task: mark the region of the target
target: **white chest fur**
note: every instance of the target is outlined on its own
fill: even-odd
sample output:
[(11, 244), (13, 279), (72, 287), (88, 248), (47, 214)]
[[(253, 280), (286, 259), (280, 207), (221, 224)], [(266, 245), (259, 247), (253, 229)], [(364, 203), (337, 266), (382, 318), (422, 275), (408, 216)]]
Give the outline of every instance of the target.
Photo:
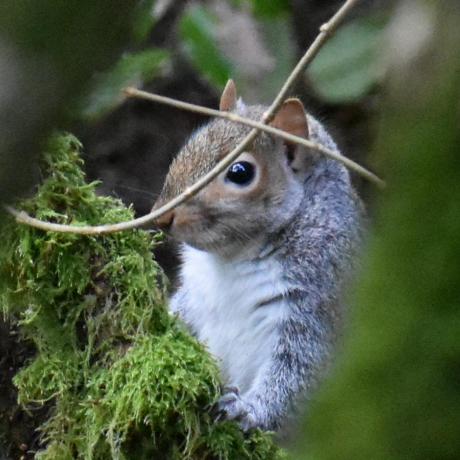
[(183, 256), (184, 261), (181, 274), (183, 284), (187, 291), (187, 322), (191, 325), (199, 340), (208, 346), (210, 351), (219, 361), (225, 383), (238, 386), (242, 393), (249, 391), (263, 371), (269, 365), (277, 337), (277, 326), (287, 311), (287, 305), (284, 297), (288, 290), (288, 285), (283, 279), (281, 265), (272, 257), (247, 261), (229, 262), (211, 254), (185, 246)]

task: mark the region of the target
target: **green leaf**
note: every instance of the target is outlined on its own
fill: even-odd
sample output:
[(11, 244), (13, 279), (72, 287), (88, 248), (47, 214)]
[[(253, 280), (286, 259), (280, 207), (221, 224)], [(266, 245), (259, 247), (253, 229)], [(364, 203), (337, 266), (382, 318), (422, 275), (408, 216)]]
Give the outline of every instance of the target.
[(214, 84), (218, 86), (223, 86), (233, 72), (231, 64), (223, 55), (215, 43), (215, 34), (213, 33), (218, 25), (216, 20), (203, 6), (192, 6), (184, 15), (180, 23), (180, 33), (186, 49), (193, 64), (200, 72)]
[(370, 89), (383, 78), (383, 68), (379, 60), (379, 51), (385, 23), (381, 18), (371, 18), (367, 17), (355, 20), (338, 31), (323, 48), (308, 70), (307, 73), (316, 92), (326, 101), (332, 103), (340, 103), (354, 101), (366, 94)]
[(289, 0), (251, 0), (252, 7), (253, 13), (257, 16), (267, 18), (275, 18), (280, 16), (288, 12), (290, 8)]
[(85, 118), (97, 118), (112, 109), (123, 100), (122, 88), (131, 85), (139, 86), (144, 80), (151, 80), (161, 69), (168, 57), (168, 52), (161, 50), (148, 50), (133, 54), (127, 54), (123, 56), (111, 71), (97, 75), (92, 86), (90, 93), (84, 102), (82, 111)]
[(290, 34), (292, 26), (289, 16), (280, 16), (275, 18), (264, 18), (258, 21), (258, 27), (261, 32), (264, 43), (270, 55), (274, 61), (274, 66), (264, 77), (258, 84), (258, 98), (261, 100), (271, 100), (283, 85), (287, 75), (290, 73), (296, 62), (296, 50)]
[(134, 38), (138, 44), (145, 40), (155, 24), (155, 18), (153, 12), (154, 0), (141, 0), (138, 5), (134, 13), (133, 30)]

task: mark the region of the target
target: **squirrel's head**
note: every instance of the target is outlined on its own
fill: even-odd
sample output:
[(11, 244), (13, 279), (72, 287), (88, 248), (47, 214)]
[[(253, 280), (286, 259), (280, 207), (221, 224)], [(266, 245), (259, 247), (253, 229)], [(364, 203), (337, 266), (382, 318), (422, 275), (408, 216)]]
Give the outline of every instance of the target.
[[(156, 224), (175, 238), (196, 248), (219, 254), (225, 257), (239, 256), (240, 252), (259, 247), (269, 240), (270, 235), (278, 231), (290, 221), (297, 211), (304, 194), (304, 183), (310, 173), (315, 154), (304, 147), (288, 143), (280, 138), (262, 132), (252, 144), (223, 172), (193, 198), (158, 219)], [(162, 192), (154, 207), (158, 208), (179, 194), (208, 172), (248, 134), (251, 128), (222, 119), (215, 119), (192, 135), (171, 165)], [(307, 138), (309, 134), (308, 122), (302, 103), (297, 99), (288, 99), (278, 111), (270, 125), (292, 134)], [(231, 111), (254, 120), (261, 120), (266, 107), (261, 106), (246, 106), (237, 96), (234, 83), (230, 79), (223, 92), (220, 102), (220, 111)]]

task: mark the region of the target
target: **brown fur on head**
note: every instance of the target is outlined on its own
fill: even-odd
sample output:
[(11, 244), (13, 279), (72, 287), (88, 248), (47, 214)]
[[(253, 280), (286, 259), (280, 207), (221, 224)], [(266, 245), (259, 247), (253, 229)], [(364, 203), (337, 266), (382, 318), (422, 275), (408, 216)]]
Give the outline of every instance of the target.
[[(291, 219), (298, 207), (303, 195), (303, 182), (310, 165), (310, 155), (304, 148), (287, 144), (279, 138), (261, 133), (247, 151), (242, 153), (234, 163), (194, 197), (158, 220), (158, 226), (168, 231), (175, 238), (197, 248), (217, 253), (225, 257), (238, 257), (242, 251), (258, 248), (265, 243), (271, 233), (276, 232)], [(210, 170), (246, 136), (251, 128), (218, 118), (193, 134), (172, 163), (161, 194), (154, 207), (158, 208), (182, 192)], [(271, 125), (297, 135), (308, 137), (308, 124), (302, 103), (297, 99), (289, 99), (282, 105)], [(237, 98), (235, 84), (230, 80), (221, 96), (220, 109), (234, 111), (239, 114), (255, 120), (260, 120), (266, 108), (262, 106), (247, 106)]]

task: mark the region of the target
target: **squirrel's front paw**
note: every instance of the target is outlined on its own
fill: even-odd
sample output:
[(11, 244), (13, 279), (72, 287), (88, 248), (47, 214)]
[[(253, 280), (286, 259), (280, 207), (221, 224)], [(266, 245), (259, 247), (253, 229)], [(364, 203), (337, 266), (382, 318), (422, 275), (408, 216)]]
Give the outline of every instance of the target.
[(238, 388), (234, 387), (224, 389), (224, 393), (217, 404), (217, 410), (219, 414), (218, 419), (234, 420), (239, 422), (239, 424), (244, 431), (257, 427), (260, 424), (258, 424), (254, 406), (250, 403), (246, 401), (240, 396)]

